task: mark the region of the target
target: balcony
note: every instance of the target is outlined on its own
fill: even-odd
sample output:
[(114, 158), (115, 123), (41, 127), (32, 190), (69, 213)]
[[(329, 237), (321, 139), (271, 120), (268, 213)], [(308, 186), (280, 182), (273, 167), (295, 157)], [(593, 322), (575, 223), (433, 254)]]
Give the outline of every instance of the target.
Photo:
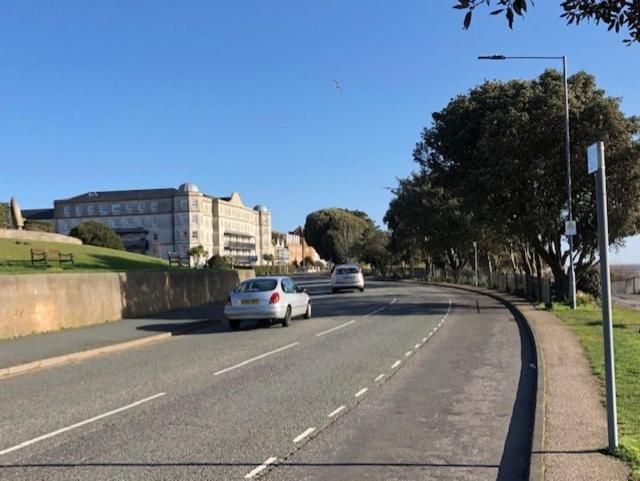
[(253, 251), (256, 249), (256, 245), (254, 243), (240, 242), (231, 242), (228, 241), (224, 243), (224, 248), (228, 250), (247, 251)]

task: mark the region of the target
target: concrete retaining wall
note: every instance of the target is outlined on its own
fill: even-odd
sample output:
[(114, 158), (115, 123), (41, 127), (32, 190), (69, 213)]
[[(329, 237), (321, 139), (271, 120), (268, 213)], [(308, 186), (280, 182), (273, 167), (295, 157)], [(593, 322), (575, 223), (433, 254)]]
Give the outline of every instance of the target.
[(183, 271), (114, 273), (8, 275), (0, 276), (0, 339), (11, 337), (100, 323), (130, 317), (145, 316), (164, 311), (222, 301), (231, 289), (240, 281), (254, 275), (253, 270), (225, 271), (195, 270)]
[(50, 233), (38, 231), (19, 230), (11, 229), (0, 229), (0, 239), (30, 240), (35, 241), (39, 241), (54, 242), (72, 244), (82, 244), (82, 240), (75, 238), (60, 234)]

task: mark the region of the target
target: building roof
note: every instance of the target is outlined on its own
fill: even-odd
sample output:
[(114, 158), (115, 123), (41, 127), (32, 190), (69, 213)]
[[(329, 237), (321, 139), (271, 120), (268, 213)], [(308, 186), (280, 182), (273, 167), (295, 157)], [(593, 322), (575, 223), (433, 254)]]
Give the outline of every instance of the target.
[(190, 182), (185, 182), (179, 186), (179, 190), (182, 192), (200, 192), (197, 186), (194, 184)]
[(22, 209), (22, 215), (25, 220), (54, 220), (54, 209), (50, 208), (42, 208), (40, 209)]
[(65, 199), (61, 199), (61, 201), (76, 202), (91, 202), (112, 201), (139, 200), (168, 197), (171, 197), (178, 193), (178, 189), (172, 188), (161, 188), (157, 189), (148, 189), (128, 190), (116, 191), (94, 192), (89, 192)]

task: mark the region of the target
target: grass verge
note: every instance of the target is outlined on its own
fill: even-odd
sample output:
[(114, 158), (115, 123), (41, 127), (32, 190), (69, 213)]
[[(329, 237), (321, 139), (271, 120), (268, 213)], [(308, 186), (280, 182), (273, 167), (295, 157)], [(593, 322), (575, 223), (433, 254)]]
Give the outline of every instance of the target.
[[(0, 239), (0, 274), (45, 273), (72, 272), (97, 272), (148, 270), (165, 270), (168, 266), (167, 262), (158, 258), (128, 252), (93, 246), (36, 241), (18, 241), (10, 239)], [(74, 265), (66, 264), (62, 267), (55, 264), (47, 267), (40, 264), (31, 266), (31, 248), (58, 249), (61, 253), (74, 253)]]
[[(620, 456), (629, 463), (633, 471), (631, 479), (640, 481), (640, 332), (640, 311), (614, 306), (613, 311), (613, 326), (618, 416), (620, 439)], [(578, 336), (595, 375), (599, 378), (604, 400), (604, 352), (601, 307), (594, 304), (581, 305), (574, 311), (567, 306), (555, 304), (551, 310), (556, 316), (569, 325)]]

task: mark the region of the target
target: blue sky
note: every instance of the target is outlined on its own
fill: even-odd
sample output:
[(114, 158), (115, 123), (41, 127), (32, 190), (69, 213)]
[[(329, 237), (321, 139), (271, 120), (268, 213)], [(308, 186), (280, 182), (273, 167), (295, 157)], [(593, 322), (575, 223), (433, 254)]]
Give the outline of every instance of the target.
[[(640, 115), (639, 66), (640, 46), (625, 47), (618, 36), (589, 24), (568, 28), (560, 18), (559, 2), (539, 2), (510, 32), (502, 18), (478, 14), (469, 32), (461, 30), (462, 14), (450, 8), (454, 0), (360, 1), (333, 0), (311, 1), (99, 1), (5, 1), (0, 4), (0, 154), (1, 162), (0, 199), (16, 195), (24, 208), (51, 206), (52, 200), (90, 191), (176, 186), (189, 179), (210, 195), (226, 195), (237, 190), (247, 204), (265, 203), (273, 212), (274, 229), (287, 230), (303, 222), (308, 211), (336, 205), (364, 210), (380, 223), (391, 196), (385, 188), (414, 169), (410, 152), (433, 111), (441, 109), (450, 98), (487, 79), (532, 78), (550, 65), (540, 62), (478, 62), (475, 56), (497, 52), (515, 55), (568, 55), (570, 73), (582, 68), (594, 74), (608, 94), (623, 97), (623, 111)], [(640, 241), (633, 239), (613, 260), (640, 263)], [(333, 78), (343, 86), (342, 94), (334, 88)]]

